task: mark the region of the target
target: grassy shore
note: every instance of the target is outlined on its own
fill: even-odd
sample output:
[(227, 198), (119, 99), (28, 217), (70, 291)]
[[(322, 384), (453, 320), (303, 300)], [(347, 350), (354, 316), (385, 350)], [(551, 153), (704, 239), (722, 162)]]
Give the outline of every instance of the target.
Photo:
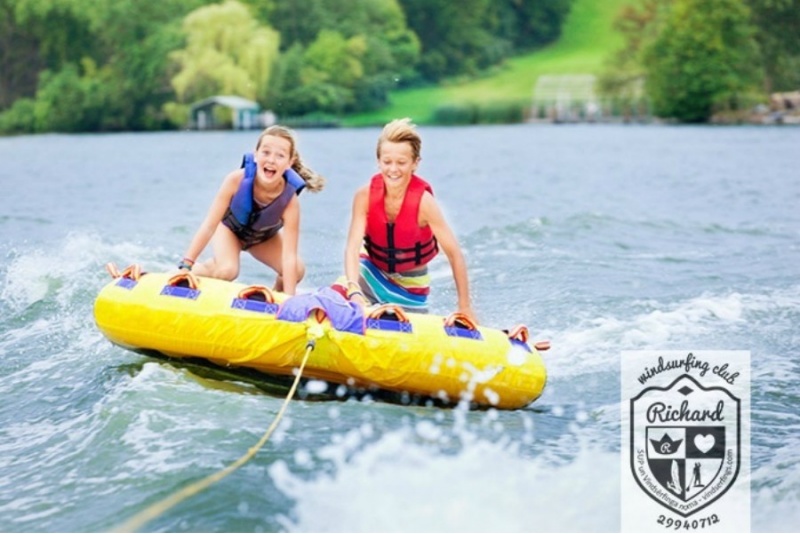
[(439, 86), (395, 91), (390, 94), (390, 105), (378, 111), (354, 115), (344, 118), (343, 125), (350, 126), (378, 125), (399, 117), (411, 117), (419, 124), (431, 123), (435, 111), (440, 105), (453, 104), (519, 102), (530, 100), (538, 76), (548, 74), (597, 74), (608, 56), (621, 44), (621, 36), (613, 30), (613, 20), (623, 5), (632, 3), (637, 0), (576, 0), (563, 29), (562, 36), (556, 43), (536, 51), (508, 59), (505, 63), (477, 79), (467, 81), (455, 80), (446, 81)]

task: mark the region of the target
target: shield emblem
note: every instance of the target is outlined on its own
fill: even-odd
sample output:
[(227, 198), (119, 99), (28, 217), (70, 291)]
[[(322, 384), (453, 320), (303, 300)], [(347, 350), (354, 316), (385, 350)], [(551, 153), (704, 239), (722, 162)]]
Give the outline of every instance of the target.
[(653, 386), (645, 389), (630, 401), (631, 441), (631, 466), (635, 480), (650, 497), (679, 515), (687, 517), (704, 508), (721, 497), (734, 482), (740, 468), (740, 400), (721, 386), (705, 387), (688, 374), (683, 374), (666, 387)]

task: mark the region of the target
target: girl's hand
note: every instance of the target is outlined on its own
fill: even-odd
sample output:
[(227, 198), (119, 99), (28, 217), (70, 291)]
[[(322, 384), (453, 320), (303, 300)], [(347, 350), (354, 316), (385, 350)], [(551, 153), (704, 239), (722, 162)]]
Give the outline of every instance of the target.
[(363, 295), (360, 291), (352, 293), (349, 298), (350, 302), (354, 302), (362, 308), (362, 311), (366, 311), (366, 309), (369, 305), (369, 304)]
[(464, 314), (468, 318), (475, 324), (479, 324), (475, 313), (471, 306), (459, 306), (456, 312)]

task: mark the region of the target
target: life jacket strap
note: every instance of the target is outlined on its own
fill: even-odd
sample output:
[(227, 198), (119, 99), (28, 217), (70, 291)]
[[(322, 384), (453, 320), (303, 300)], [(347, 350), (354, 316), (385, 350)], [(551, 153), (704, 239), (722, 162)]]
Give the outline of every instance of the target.
[[(392, 246), (394, 241), (393, 236), (393, 231), (388, 234), (388, 247), (383, 247), (376, 244), (367, 236), (364, 237), (364, 241), (365, 247), (369, 255), (378, 261), (387, 264), (387, 272), (392, 273), (397, 272), (397, 266), (409, 264), (418, 265), (422, 265), (424, 261), (435, 255), (438, 251), (438, 244), (435, 237), (425, 242), (416, 242), (413, 247), (396, 247)], [(413, 253), (413, 256), (402, 258), (398, 256), (409, 253)], [(392, 223), (387, 223), (387, 227), (394, 224)]]

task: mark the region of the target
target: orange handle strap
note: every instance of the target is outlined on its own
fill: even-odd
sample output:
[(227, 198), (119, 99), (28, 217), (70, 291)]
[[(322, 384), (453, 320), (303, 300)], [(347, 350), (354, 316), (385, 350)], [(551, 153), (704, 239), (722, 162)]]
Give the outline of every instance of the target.
[(117, 279), (121, 276), (120, 272), (115, 263), (111, 262), (110, 262), (105, 265), (106, 270), (113, 279)]
[(469, 330), (477, 330), (478, 326), (475, 322), (466, 315), (462, 313), (458, 312), (453, 312), (443, 320), (446, 327), (450, 327), (459, 325)]
[(367, 318), (374, 319), (381, 319), (385, 314), (390, 312), (395, 314), (399, 322), (408, 323), (409, 321), (407, 316), (400, 306), (393, 304), (384, 304), (370, 311)]
[(140, 265), (136, 264), (132, 264), (121, 272), (121, 277), (130, 279), (136, 281), (140, 279), (142, 273)]
[[(509, 339), (520, 341), (520, 342), (527, 343), (529, 338), (529, 331), (525, 325), (520, 324), (508, 331), (508, 335)], [(546, 340), (538, 341), (534, 344), (534, 348), (538, 351), (545, 351), (550, 349), (550, 343), (547, 339)]]
[(113, 262), (110, 262), (105, 265), (106, 270), (114, 279), (123, 278), (127, 278), (136, 281), (140, 279), (142, 273), (140, 265), (136, 264), (133, 264), (129, 266), (122, 271), (119, 271), (117, 267)]
[(238, 298), (247, 300), (256, 295), (262, 295), (264, 298), (264, 302), (271, 304), (275, 303), (275, 299), (273, 294), (271, 290), (265, 286), (259, 285), (253, 285), (248, 287), (241, 290), (238, 295)]
[(185, 285), (194, 290), (198, 288), (199, 283), (196, 277), (192, 273), (188, 271), (184, 271), (177, 274), (170, 278), (167, 284), (171, 286)]
[(519, 341), (523, 343), (527, 343), (529, 336), (529, 332), (527, 327), (523, 324), (519, 324), (514, 327), (508, 331), (508, 337), (515, 340)]

